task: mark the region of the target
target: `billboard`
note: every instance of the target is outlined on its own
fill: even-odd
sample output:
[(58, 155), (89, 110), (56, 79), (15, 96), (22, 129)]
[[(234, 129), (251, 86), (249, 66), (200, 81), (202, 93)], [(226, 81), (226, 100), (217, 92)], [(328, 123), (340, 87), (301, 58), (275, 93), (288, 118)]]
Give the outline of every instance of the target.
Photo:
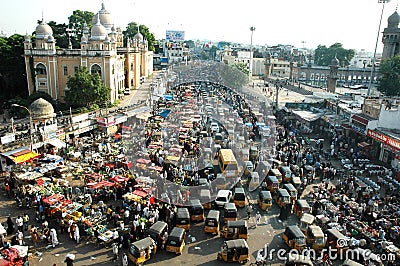
[(169, 41), (184, 41), (185, 33), (184, 31), (177, 31), (167, 30), (166, 33), (166, 40)]

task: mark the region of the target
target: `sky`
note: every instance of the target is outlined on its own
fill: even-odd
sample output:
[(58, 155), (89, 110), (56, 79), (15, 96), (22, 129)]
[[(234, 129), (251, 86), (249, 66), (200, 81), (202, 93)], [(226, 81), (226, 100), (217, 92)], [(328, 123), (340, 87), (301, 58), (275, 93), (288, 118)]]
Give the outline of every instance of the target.
[[(172, 30), (185, 31), (185, 40), (199, 39), (203, 40), (235, 42), (245, 44), (251, 44), (251, 35), (250, 27), (255, 27), (252, 40), (253, 45), (266, 45), (289, 44), (299, 47), (314, 49), (319, 45), (329, 46), (337, 42), (342, 43), (345, 49), (365, 50), (369, 52), (374, 52), (382, 9), (384, 7), (377, 50), (378, 54), (382, 52), (383, 46), (381, 41), (383, 28), (387, 27), (387, 18), (396, 10), (399, 0), (392, 0), (385, 4), (379, 3), (379, 0), (280, 0), (276, 1), (266, 0), (203, 0), (199, 1), (187, 0), (104, 0), (105, 6), (113, 17), (115, 25), (124, 29), (130, 21), (147, 26), (157, 39), (164, 39), (166, 30)], [(32, 33), (43, 14), (45, 21), (54, 21), (58, 23), (68, 23), (68, 18), (75, 10), (90, 11), (96, 14), (101, 8), (102, 0), (68, 0), (64, 1), (44, 0), (15, 0), (0, 2), (0, 30), (10, 35), (16, 33), (21, 34)]]

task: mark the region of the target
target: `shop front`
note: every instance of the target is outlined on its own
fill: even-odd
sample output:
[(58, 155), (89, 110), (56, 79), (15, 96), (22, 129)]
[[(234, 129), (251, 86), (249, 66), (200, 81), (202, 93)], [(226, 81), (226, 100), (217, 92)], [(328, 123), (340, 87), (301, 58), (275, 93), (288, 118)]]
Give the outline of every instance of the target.
[(374, 130), (368, 129), (367, 135), (375, 141), (379, 142), (380, 144), (379, 160), (383, 162), (391, 165), (395, 170), (400, 170), (400, 134), (396, 134), (390, 131), (376, 129)]

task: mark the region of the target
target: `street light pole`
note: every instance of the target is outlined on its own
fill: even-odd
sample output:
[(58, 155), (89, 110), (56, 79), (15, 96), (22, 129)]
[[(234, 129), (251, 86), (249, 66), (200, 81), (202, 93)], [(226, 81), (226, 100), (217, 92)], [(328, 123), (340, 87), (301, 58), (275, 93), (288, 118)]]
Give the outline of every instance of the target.
[(26, 107), (18, 104), (12, 104), (13, 107), (17, 107), (22, 108), (28, 111), (29, 115), (29, 129), (30, 133), (29, 131), (30, 139), (30, 150), (34, 149), (33, 148), (33, 138), (32, 133), (33, 135), (32, 124), (32, 114), (30, 110)]
[(252, 57), (253, 43), (253, 32), (254, 32), (256, 28), (253, 25), (251, 28), (250, 26), (251, 35), (250, 52), (249, 70), (249, 81), (251, 81), (252, 75), (253, 55)]
[(385, 5), (385, 3), (390, 2), (390, 0), (378, 0), (378, 3), (382, 3), (382, 9), (379, 24), (376, 40), (374, 54), (373, 53), (372, 65), (370, 74), (370, 78), (368, 88), (367, 96), (370, 96), (371, 92), (372, 83), (374, 68), (375, 70), (375, 61), (377, 49), (377, 45), (378, 45), (380, 31), (382, 19), (383, 14)]

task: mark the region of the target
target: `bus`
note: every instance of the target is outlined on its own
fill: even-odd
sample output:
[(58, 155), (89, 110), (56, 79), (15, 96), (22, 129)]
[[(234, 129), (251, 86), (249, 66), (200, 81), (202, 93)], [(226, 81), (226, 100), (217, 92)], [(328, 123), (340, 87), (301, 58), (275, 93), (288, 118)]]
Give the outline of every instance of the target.
[(239, 169), (237, 161), (233, 152), (231, 149), (220, 149), (218, 158), (220, 169), (221, 167), (221, 172), (225, 174), (226, 177), (237, 177), (239, 174)]

